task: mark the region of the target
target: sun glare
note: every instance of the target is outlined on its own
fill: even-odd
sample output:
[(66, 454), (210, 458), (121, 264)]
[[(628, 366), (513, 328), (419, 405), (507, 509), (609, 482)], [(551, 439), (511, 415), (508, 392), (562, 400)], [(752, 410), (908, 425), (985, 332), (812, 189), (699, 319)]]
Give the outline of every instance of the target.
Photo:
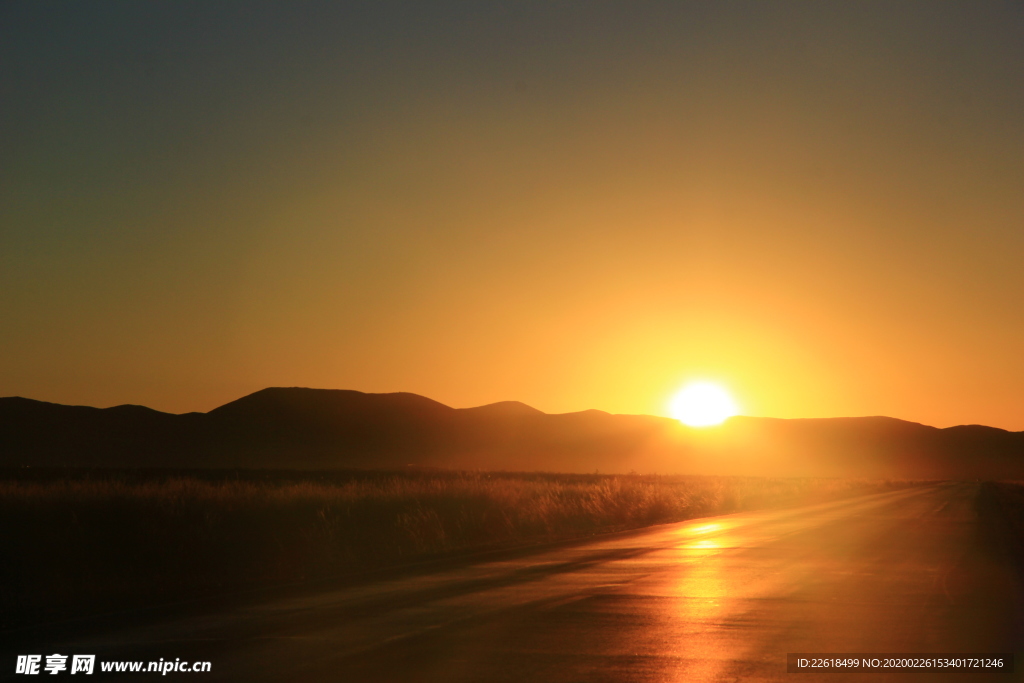
[(694, 382), (686, 386), (674, 396), (669, 405), (669, 411), (672, 417), (691, 427), (701, 427), (717, 425), (738, 413), (737, 405), (725, 389), (716, 384), (708, 382)]

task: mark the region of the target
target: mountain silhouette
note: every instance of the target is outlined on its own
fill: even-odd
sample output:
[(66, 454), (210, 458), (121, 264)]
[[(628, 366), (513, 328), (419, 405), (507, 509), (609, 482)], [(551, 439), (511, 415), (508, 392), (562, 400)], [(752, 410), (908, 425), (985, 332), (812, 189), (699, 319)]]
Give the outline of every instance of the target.
[(295, 469), (435, 467), (492, 470), (580, 472), (642, 472), (768, 476), (838, 476), (904, 478), (955, 478), (1024, 479), (1024, 434), (974, 424), (941, 429), (887, 417), (791, 419), (736, 417), (713, 429), (691, 429), (672, 419), (640, 415), (614, 415), (596, 410), (550, 415), (518, 402), (508, 401), (460, 410), (412, 393), (369, 394), (357, 391), (269, 387), (204, 413), (169, 414), (132, 404), (103, 409), (55, 404), (18, 397), (0, 398), (0, 467), (221, 467)]

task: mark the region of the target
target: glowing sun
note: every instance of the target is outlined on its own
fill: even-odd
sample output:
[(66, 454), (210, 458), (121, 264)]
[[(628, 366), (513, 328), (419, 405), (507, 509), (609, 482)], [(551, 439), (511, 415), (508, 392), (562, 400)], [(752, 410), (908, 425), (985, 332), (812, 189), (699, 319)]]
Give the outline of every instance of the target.
[(687, 385), (674, 396), (669, 405), (669, 411), (672, 417), (691, 427), (701, 427), (722, 424), (727, 418), (738, 414), (738, 407), (727, 391), (719, 385), (708, 382), (694, 382)]

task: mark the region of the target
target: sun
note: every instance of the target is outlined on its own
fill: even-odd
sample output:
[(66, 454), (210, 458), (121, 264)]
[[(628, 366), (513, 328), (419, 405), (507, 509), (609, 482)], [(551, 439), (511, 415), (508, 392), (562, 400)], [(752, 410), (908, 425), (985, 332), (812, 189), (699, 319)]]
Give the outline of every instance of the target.
[(730, 417), (738, 414), (738, 407), (727, 391), (722, 387), (714, 383), (701, 381), (688, 384), (673, 397), (669, 405), (669, 411), (672, 417), (691, 427), (702, 427), (720, 424)]

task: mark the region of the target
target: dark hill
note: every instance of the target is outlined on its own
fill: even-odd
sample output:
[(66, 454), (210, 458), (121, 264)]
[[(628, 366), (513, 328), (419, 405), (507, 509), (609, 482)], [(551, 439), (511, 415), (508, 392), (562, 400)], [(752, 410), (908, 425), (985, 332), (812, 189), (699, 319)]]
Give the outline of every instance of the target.
[(483, 416), (504, 417), (511, 417), (544, 415), (543, 412), (525, 404), (517, 401), (503, 401), (495, 403), (477, 407), (462, 409), (457, 409), (464, 414), (471, 414)]
[(608, 414), (597, 410), (550, 415), (513, 400), (469, 409), (456, 409), (411, 393), (370, 394), (354, 391), (270, 387), (205, 413), (171, 414), (131, 405), (103, 409), (53, 404), (16, 397), (0, 398), (0, 466), (239, 467), (280, 468), (388, 468), (414, 466), (579, 472), (658, 472), (669, 473), (930, 478), (1024, 478), (1024, 434), (975, 425), (940, 429), (884, 417), (789, 420), (737, 417), (718, 428), (696, 431), (667, 418)]
[(442, 416), (450, 416), (456, 410), (429, 398), (406, 392), (371, 394), (350, 390), (336, 390), (301, 388), (267, 388), (226, 404), (210, 411), (209, 415), (220, 417), (230, 416), (245, 419), (278, 419), (284, 416), (302, 420), (347, 419), (354, 417), (358, 419), (392, 417), (407, 419), (437, 419)]

